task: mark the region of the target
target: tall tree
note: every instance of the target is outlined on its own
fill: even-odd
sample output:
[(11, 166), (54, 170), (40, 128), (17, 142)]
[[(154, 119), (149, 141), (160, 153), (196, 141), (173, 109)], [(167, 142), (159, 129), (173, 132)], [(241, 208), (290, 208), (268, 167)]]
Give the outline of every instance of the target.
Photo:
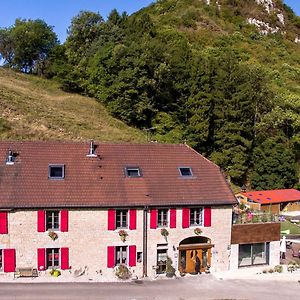
[(268, 99), (268, 89), (266, 85), (261, 71), (253, 69), (248, 66), (241, 63), (236, 53), (229, 49), (224, 48), (210, 53), (203, 53), (204, 57), (198, 58), (192, 69), (192, 76), (191, 80), (192, 88), (192, 92), (188, 102), (189, 110), (189, 124), (187, 128), (187, 134), (188, 140), (192, 142), (196, 148), (208, 155), (215, 162), (221, 166), (236, 183), (242, 183), (245, 179), (250, 162), (253, 142), (255, 138), (255, 123), (258, 119), (257, 114), (262, 113)]
[(86, 11), (82, 11), (72, 19), (70, 27), (68, 29), (68, 36), (65, 45), (67, 54), (71, 63), (79, 64), (77, 63), (82, 60), (84, 56), (87, 52), (92, 44), (99, 36), (101, 30), (101, 26), (103, 23), (103, 19), (100, 14), (92, 12)]
[(82, 92), (86, 92), (87, 88), (87, 78), (86, 71), (88, 59), (88, 53), (91, 49), (91, 46), (99, 36), (101, 31), (102, 26), (104, 21), (100, 14), (92, 12), (86, 11), (82, 11), (72, 19), (70, 27), (68, 29), (68, 36), (65, 44), (66, 54), (71, 67), (71, 69), (67, 75), (67, 80), (63, 79), (66, 89), (73, 91)]
[(32, 72), (37, 65), (38, 64), (42, 64), (46, 59), (48, 55), (52, 48), (56, 46), (58, 42), (56, 34), (53, 32), (53, 28), (45, 23), (44, 21), (39, 19), (35, 20), (25, 20), (17, 19), (14, 25), (11, 30), (11, 34), (14, 46), (14, 55), (13, 64), (19, 69), (25, 72)]
[(14, 56), (14, 43), (13, 38), (11, 33), (12, 29), (10, 28), (3, 28), (5, 29), (0, 29), (0, 58), (4, 60), (4, 63), (11, 67), (13, 66)]
[(250, 178), (252, 188), (257, 189), (276, 189), (291, 188), (297, 181), (295, 160), (295, 156), (289, 143), (284, 137), (276, 136), (268, 138), (255, 147), (253, 155), (253, 165), (254, 163), (253, 171)]

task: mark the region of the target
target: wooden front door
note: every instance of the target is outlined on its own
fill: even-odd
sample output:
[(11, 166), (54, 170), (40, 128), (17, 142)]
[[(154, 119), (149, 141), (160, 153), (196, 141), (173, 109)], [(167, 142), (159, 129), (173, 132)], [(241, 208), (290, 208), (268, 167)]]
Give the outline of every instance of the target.
[(196, 256), (195, 251), (197, 250), (187, 250), (186, 253), (186, 271), (187, 273), (191, 273), (195, 272), (195, 254)]
[[(198, 248), (198, 249), (185, 250), (181, 250), (180, 253), (180, 258), (181, 264), (179, 270), (182, 272), (190, 273), (194, 273), (195, 271), (196, 263), (196, 259), (197, 255), (200, 260), (201, 264), (201, 272), (205, 272), (206, 269), (208, 265), (211, 266), (211, 251), (210, 247), (209, 249)], [(183, 261), (185, 261), (185, 271), (183, 266), (183, 264), (184, 266)]]

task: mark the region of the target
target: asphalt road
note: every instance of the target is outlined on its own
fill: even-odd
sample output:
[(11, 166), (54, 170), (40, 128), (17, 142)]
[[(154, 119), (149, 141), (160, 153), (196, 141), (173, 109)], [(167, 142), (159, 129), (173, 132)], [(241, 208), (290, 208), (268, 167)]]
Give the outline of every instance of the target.
[(140, 284), (134, 283), (35, 283), (31, 284), (19, 283), (0, 283), (0, 299), (11, 300), (51, 300), (60, 300), (64, 299), (77, 300), (101, 300), (105, 299), (114, 300), (161, 300), (159, 299), (168, 300), (217, 299), (248, 299), (279, 300), (300, 299), (300, 282), (244, 280), (218, 280), (211, 276), (203, 276), (199, 275), (188, 278), (182, 278), (170, 280), (146, 281)]

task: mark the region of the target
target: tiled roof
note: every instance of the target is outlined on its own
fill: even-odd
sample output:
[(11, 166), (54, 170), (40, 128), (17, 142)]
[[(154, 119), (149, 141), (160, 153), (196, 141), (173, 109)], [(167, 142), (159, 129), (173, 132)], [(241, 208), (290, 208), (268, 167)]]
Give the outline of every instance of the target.
[[(96, 158), (87, 157), (89, 147), (89, 143), (63, 142), (0, 142), (0, 208), (79, 207), (106, 207), (182, 205), (219, 205), (236, 203), (236, 199), (218, 167), (186, 145), (172, 145), (152, 143), (146, 144), (96, 144)], [(65, 164), (65, 178), (61, 180), (48, 180), (48, 164)], [(123, 169), (127, 166), (140, 166), (143, 176), (139, 178), (127, 178)], [(182, 178), (177, 169), (181, 166), (187, 166), (192, 168), (193, 178)], [(9, 149), (17, 154), (15, 165), (6, 165), (5, 161)]]
[(300, 201), (300, 191), (299, 191), (295, 189), (284, 189), (280, 190), (268, 190), (260, 191), (244, 192), (240, 193), (255, 202), (263, 204), (269, 204), (285, 202)]

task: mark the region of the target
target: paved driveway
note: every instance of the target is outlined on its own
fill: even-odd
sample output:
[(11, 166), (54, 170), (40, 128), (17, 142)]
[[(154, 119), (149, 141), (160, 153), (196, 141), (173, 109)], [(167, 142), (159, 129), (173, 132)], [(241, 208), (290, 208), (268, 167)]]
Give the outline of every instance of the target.
[(88, 300), (99, 300), (106, 299), (113, 300), (117, 299), (128, 300), (154, 300), (167, 300), (210, 299), (247, 299), (280, 300), (299, 299), (300, 295), (300, 283), (296, 281), (292, 282), (269, 281), (247, 280), (219, 280), (210, 275), (199, 275), (191, 277), (169, 280), (147, 281), (141, 284), (133, 283), (50, 283), (36, 283), (30, 284), (26, 283), (4, 283), (0, 284), (0, 299), (9, 300), (29, 299), (32, 300), (59, 300), (64, 299), (77, 300), (81, 299)]

